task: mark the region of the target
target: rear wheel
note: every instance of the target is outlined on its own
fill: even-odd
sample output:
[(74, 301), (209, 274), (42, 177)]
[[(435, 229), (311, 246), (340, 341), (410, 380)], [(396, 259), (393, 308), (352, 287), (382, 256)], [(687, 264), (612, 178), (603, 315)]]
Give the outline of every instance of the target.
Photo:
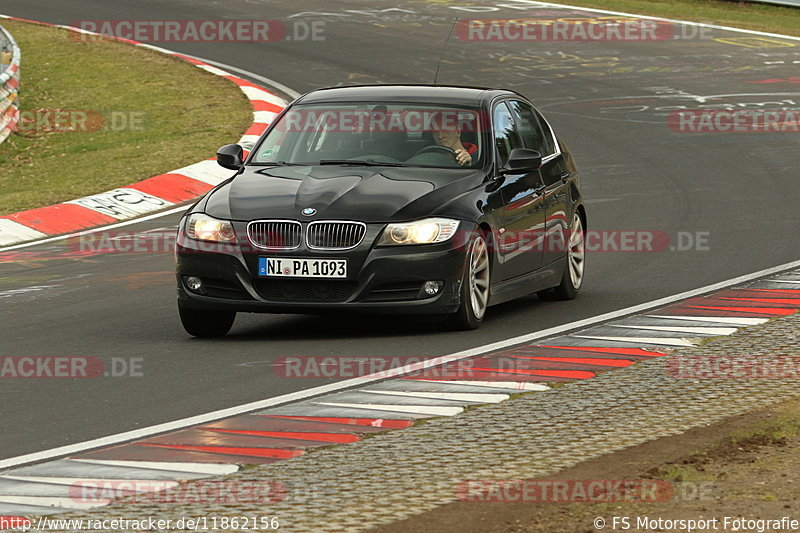
[(236, 312), (222, 311), (212, 311), (189, 308), (179, 304), (179, 313), (182, 324), (187, 333), (193, 336), (202, 338), (219, 337), (226, 335), (232, 326), (236, 316)]
[(576, 211), (570, 229), (567, 250), (567, 260), (560, 284), (556, 287), (538, 292), (538, 296), (544, 300), (570, 300), (576, 297), (583, 282), (585, 267), (585, 233), (580, 216)]
[(490, 258), (486, 237), (482, 234), (477, 234), (470, 242), (467, 257), (467, 262), (461, 284), (461, 303), (459, 309), (448, 318), (449, 325), (455, 329), (464, 330), (476, 329), (482, 321), (488, 306), (490, 281), (491, 277)]

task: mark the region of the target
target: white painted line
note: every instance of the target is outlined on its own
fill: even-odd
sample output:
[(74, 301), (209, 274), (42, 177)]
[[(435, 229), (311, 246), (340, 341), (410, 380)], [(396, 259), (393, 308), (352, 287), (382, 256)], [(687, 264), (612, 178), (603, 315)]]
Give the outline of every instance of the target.
[(177, 481), (161, 480), (102, 478), (74, 477), (64, 477), (4, 475), (0, 475), (0, 479), (7, 479), (19, 481), (34, 482), (73, 486), (71, 485), (80, 486), (90, 483), (106, 483), (115, 487), (115, 490), (127, 490), (135, 492), (156, 492), (173, 488), (179, 485)]
[(313, 402), (317, 405), (320, 405), (353, 409), (361, 409), (413, 414), (437, 416), (453, 416), (462, 412), (464, 407), (456, 406), (451, 407), (416, 405), (393, 405), (389, 404), (355, 403), (321, 402)]
[(380, 390), (360, 389), (359, 392), (397, 396), (449, 400), (479, 403), (498, 403), (509, 398), (509, 395), (500, 393), (465, 393), (406, 391), (394, 391)]
[(466, 385), (480, 387), (490, 387), (524, 391), (544, 391), (551, 390), (549, 386), (538, 383), (526, 382), (500, 381), (483, 381), (479, 380), (471, 381), (432, 380), (420, 379), (415, 381), (422, 381), (432, 383), (436, 383), (460, 385)]
[(701, 334), (706, 335), (729, 335), (735, 333), (739, 328), (713, 327), (691, 327), (669, 326), (651, 326), (629, 325), (612, 325), (612, 327), (635, 329), (643, 330), (660, 331)]
[(719, 317), (697, 316), (673, 315), (644, 315), (651, 318), (671, 319), (715, 323), (721, 323), (745, 325), (757, 325), (768, 321), (770, 319), (762, 318), (734, 317)]
[(780, 280), (775, 279), (771, 280), (763, 280), (772, 283), (783, 283), (795, 285), (800, 285), (800, 280), (795, 281), (793, 280)]
[(0, 219), (0, 245), (9, 245), (24, 240), (39, 239), (48, 235), (9, 219)]
[(104, 506), (112, 501), (109, 499), (94, 499), (85, 502), (78, 496), (71, 498), (44, 496), (12, 496), (0, 495), (0, 503), (6, 503), (46, 507), (70, 509), (80, 510), (91, 509)]
[(623, 342), (637, 344), (652, 344), (668, 346), (693, 346), (696, 344), (688, 339), (680, 338), (669, 338), (647, 337), (618, 337), (598, 336), (574, 335), (574, 337), (580, 338), (600, 340), (612, 342)]
[[(0, 469), (7, 468), (67, 455), (72, 455), (89, 450), (144, 438), (154, 435), (222, 419), (253, 411), (261, 410), (363, 385), (393, 377), (398, 377), (414, 372), (516, 345), (556, 336), (571, 331), (671, 304), (677, 301), (725, 288), (794, 268), (800, 267), (800, 261), (792, 262), (691, 290), (610, 312), (481, 346), (372, 374), (319, 386), (229, 408), (73, 444), (0, 460)], [(164, 214), (150, 216), (154, 219)], [(461, 383), (454, 380), (447, 383)]]
[(240, 466), (228, 464), (206, 463), (168, 462), (134, 461), (91, 459), (85, 459), (75, 458), (69, 460), (84, 463), (107, 466), (115, 466), (179, 472), (213, 475), (228, 475), (237, 472)]

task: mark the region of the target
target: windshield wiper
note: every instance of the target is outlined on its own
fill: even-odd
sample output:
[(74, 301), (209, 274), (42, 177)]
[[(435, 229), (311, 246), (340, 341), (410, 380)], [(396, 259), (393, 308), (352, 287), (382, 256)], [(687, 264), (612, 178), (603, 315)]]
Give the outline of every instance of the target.
[(321, 165), (338, 165), (361, 166), (389, 166), (396, 167), (403, 166), (403, 163), (387, 162), (383, 162), (372, 159), (361, 160), (351, 159), (329, 159), (327, 160), (322, 160), (318, 163)]
[(304, 164), (298, 163), (291, 163), (283, 161), (275, 161), (273, 162), (258, 162), (252, 164), (259, 166), (309, 166)]

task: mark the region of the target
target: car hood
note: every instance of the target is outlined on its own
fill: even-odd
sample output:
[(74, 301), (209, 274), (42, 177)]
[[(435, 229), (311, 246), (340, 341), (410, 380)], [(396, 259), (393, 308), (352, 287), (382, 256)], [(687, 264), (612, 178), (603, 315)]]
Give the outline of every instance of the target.
[[(246, 167), (244, 172), (220, 187), (207, 197), (204, 210), (212, 216), (224, 219), (246, 221), (263, 218), (312, 220), (319, 219), (347, 219), (368, 222), (386, 222), (446, 214), (448, 204), (465, 192), (479, 186), (483, 181), (484, 171), (473, 169), (454, 169), (330, 166), (289, 166), (285, 167)], [(316, 213), (310, 216), (301, 215), (301, 211), (308, 208), (315, 209)]]

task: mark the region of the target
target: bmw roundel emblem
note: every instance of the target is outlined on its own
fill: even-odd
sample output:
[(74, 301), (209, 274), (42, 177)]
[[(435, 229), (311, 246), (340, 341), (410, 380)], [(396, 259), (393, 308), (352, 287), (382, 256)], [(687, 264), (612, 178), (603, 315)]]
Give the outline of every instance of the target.
[(312, 208), (304, 208), (301, 212), (302, 214), (306, 216), (310, 216), (314, 215), (317, 211), (316, 209)]

